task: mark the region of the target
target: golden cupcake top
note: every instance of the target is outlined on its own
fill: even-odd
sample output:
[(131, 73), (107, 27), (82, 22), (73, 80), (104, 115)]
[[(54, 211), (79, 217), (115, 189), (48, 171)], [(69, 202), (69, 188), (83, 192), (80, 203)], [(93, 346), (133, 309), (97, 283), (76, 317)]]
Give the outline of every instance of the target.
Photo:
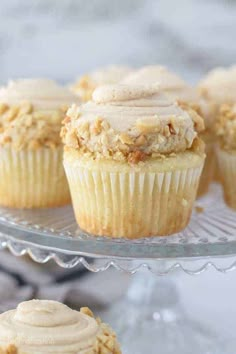
[(43, 146), (51, 148), (61, 144), (60, 133), (60, 128), (65, 112), (70, 105), (79, 100), (69, 90), (57, 84), (53, 81), (44, 79), (21, 79), (23, 80), (10, 81), (6, 87), (0, 88), (0, 145), (5, 146), (10, 146), (16, 149), (25, 149), (23, 148), (35, 149)]
[(115, 335), (108, 326), (95, 319), (91, 311), (87, 308), (83, 308), (79, 311), (72, 310), (67, 306), (55, 301), (37, 300), (33, 300), (19, 304), (16, 310), (8, 311), (0, 315), (0, 345), (3, 353), (18, 354), (39, 354), (54, 353), (77, 354), (121, 354)]
[(214, 107), (202, 97), (199, 93), (197, 89), (189, 85), (181, 78), (170, 70), (163, 66), (157, 65), (151, 66), (146, 66), (129, 74), (121, 83), (128, 84), (138, 85), (143, 84), (153, 84), (158, 83), (161, 89), (173, 99), (178, 101), (181, 105), (187, 105), (205, 118), (205, 122), (208, 129), (212, 124), (213, 112)]
[(236, 104), (234, 105), (229, 105), (225, 104), (220, 107), (220, 109), (219, 114), (217, 120), (215, 128), (219, 141), (221, 147), (226, 150), (235, 150), (236, 148)]
[(107, 84), (115, 84), (119, 82), (127, 75), (132, 72), (131, 68), (124, 66), (116, 66), (114, 65), (94, 71), (83, 76), (79, 79), (76, 82), (71, 88), (74, 93), (75, 93), (85, 102), (92, 98), (92, 94), (96, 87)]
[(226, 68), (216, 68), (208, 73), (205, 78), (200, 81), (199, 86), (200, 89), (206, 98), (211, 99), (219, 105), (224, 104), (234, 104), (236, 101), (236, 65)]
[(101, 86), (94, 91), (92, 100), (84, 104), (79, 107), (74, 105), (68, 110), (62, 131), (63, 140), (67, 148), (73, 148), (99, 159), (100, 158), (112, 159), (122, 161), (128, 160), (131, 163), (137, 163), (144, 160), (149, 157), (156, 157), (173, 153), (177, 153), (195, 147), (198, 133), (204, 129), (203, 119), (194, 111), (189, 108), (185, 110), (176, 102), (169, 98), (166, 94), (162, 92), (157, 84), (151, 85), (129, 85), (119, 84)]

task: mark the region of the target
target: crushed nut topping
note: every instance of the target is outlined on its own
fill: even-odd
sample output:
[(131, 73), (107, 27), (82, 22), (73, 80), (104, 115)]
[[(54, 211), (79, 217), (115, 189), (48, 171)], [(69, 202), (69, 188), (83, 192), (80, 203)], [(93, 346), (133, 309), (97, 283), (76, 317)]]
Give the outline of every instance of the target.
[[(120, 348), (115, 334), (109, 326), (101, 322), (101, 321), (98, 317), (96, 320), (100, 328), (100, 332), (97, 337), (96, 340), (95, 344), (92, 350), (87, 354), (106, 354), (110, 353), (115, 354), (121, 354)], [(94, 314), (88, 307), (84, 307), (80, 309), (80, 312), (90, 317), (94, 318)]]
[(90, 79), (88, 75), (86, 75), (81, 78), (71, 87), (72, 91), (76, 94), (81, 98), (83, 102), (86, 102), (92, 98), (92, 94), (96, 86), (92, 80)]
[(131, 164), (139, 164), (137, 163), (142, 162), (146, 160), (148, 156), (147, 154), (141, 151), (133, 151), (135, 152), (130, 152), (128, 156), (128, 162)]
[(94, 318), (94, 315), (92, 311), (87, 307), (82, 307), (80, 310), (80, 312), (90, 317)]
[(9, 144), (16, 149), (22, 149), (26, 148), (31, 149), (37, 149), (41, 147), (55, 148), (57, 146), (61, 144), (60, 133), (61, 123), (64, 117), (64, 108), (52, 111), (43, 111), (35, 110), (33, 106), (28, 102), (22, 102), (21, 104), (9, 106), (4, 103), (0, 103), (0, 145), (4, 145)]
[(138, 118), (132, 127), (123, 131), (116, 131), (103, 116), (96, 116), (92, 119), (82, 119), (84, 118), (82, 113), (83, 109), (73, 105), (69, 110), (66, 117), (63, 122), (64, 126), (62, 127), (61, 134), (62, 139), (66, 147), (76, 149), (83, 153), (96, 159), (113, 159), (119, 161), (127, 161), (131, 164), (136, 164), (144, 161), (149, 157), (162, 156), (160, 155), (168, 156), (173, 153), (182, 152), (186, 150), (196, 150), (200, 155), (204, 150), (203, 146), (199, 142), (198, 133), (204, 129), (204, 121), (194, 110), (189, 107), (184, 107), (190, 117), (188, 125), (182, 116), (173, 115), (164, 119), (159, 119), (156, 115), (145, 118)]
[(126, 133), (122, 133), (120, 134), (119, 135), (119, 139), (123, 144), (132, 145), (134, 142), (132, 138), (127, 134)]
[[(218, 110), (216, 103), (211, 100), (210, 99), (205, 97), (205, 96), (202, 92), (202, 90), (200, 90), (199, 95), (200, 95), (199, 100), (199, 104), (198, 104), (194, 102), (187, 102), (179, 100), (178, 99), (178, 104), (185, 110), (192, 114), (193, 111), (197, 113), (197, 116), (195, 116), (196, 122), (198, 127), (202, 130), (204, 129), (204, 133), (205, 134), (206, 132), (212, 134), (214, 134), (214, 128), (215, 118), (217, 114)], [(203, 118), (205, 127), (203, 128), (202, 122), (200, 121), (199, 120), (199, 116)]]
[(234, 105), (229, 105), (223, 104), (220, 108), (219, 114), (217, 118), (217, 121), (215, 127), (216, 134), (219, 140), (221, 147), (225, 149), (226, 150), (232, 150), (236, 149), (236, 106)]
[(135, 145), (138, 146), (145, 146), (147, 144), (147, 140), (145, 136), (141, 134), (141, 135), (138, 136), (135, 140)]
[(200, 106), (196, 104), (192, 104), (181, 101), (178, 101), (178, 104), (186, 111), (190, 114), (194, 122), (195, 129), (199, 132), (203, 131), (205, 128), (204, 120), (202, 119), (203, 113)]

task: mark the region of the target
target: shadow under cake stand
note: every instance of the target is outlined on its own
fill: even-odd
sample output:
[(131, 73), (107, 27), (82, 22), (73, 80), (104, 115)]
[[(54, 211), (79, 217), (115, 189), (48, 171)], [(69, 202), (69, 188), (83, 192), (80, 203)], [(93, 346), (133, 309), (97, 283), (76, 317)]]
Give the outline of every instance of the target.
[[(172, 236), (134, 240), (116, 239), (92, 236), (78, 229), (70, 206), (56, 209), (30, 210), (0, 209), (0, 243), (2, 248), (7, 248), (16, 256), (29, 254), (34, 261), (44, 263), (52, 259), (60, 266), (66, 268), (72, 268), (79, 264), (93, 272), (105, 271), (110, 267), (114, 267), (118, 270), (134, 274), (130, 286), (124, 299), (113, 306), (109, 314), (110, 323), (117, 332), (121, 342), (124, 354), (232, 354), (236, 353), (236, 348), (225, 349), (225, 341), (213, 328), (209, 328), (203, 321), (199, 322), (188, 316), (180, 300), (175, 283), (176, 274), (173, 270), (180, 269), (190, 275), (196, 275), (211, 267), (223, 273), (236, 269), (236, 212), (226, 207), (223, 201), (220, 186), (212, 185), (209, 194), (196, 202), (190, 224), (184, 231)], [(160, 277), (172, 272), (173, 277)]]

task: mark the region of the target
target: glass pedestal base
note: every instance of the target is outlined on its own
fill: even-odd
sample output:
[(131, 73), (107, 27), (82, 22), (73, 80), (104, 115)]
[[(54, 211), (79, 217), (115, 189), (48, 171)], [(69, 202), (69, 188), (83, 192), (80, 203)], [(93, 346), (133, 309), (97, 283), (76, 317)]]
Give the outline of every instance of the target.
[(111, 312), (107, 314), (107, 318), (117, 333), (122, 345), (122, 353), (125, 354), (235, 354), (235, 351), (226, 350), (223, 339), (219, 334), (205, 324), (197, 321), (185, 313), (184, 309), (181, 305), (176, 287), (172, 281), (155, 276), (149, 272), (139, 272), (134, 275), (125, 298), (112, 307)]

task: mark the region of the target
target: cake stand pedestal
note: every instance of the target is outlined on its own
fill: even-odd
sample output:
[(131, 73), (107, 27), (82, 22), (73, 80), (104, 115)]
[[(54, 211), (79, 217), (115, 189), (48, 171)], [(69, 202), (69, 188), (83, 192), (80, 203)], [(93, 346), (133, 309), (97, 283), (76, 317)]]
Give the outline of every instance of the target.
[[(8, 248), (14, 255), (19, 256), (29, 254), (34, 261), (44, 263), (53, 258), (60, 267), (71, 268), (79, 264), (94, 272), (104, 271), (110, 267), (134, 274), (131, 284), (124, 299), (113, 306), (107, 317), (119, 336), (124, 354), (236, 354), (236, 344), (233, 339), (229, 340), (202, 321), (197, 321), (185, 312), (184, 305), (180, 300), (175, 282), (179, 270), (191, 275), (199, 274), (212, 266), (221, 273), (236, 269), (236, 213), (225, 206), (220, 188), (214, 184), (208, 196), (197, 201), (189, 226), (181, 233), (167, 237), (156, 237), (138, 240), (112, 239), (87, 234), (78, 229), (74, 219), (71, 207), (46, 210), (24, 211), (0, 208), (0, 244), (2, 248)], [(168, 277), (160, 277), (169, 273)], [(227, 341), (227, 350), (225, 345)]]
[(231, 354), (235, 353), (235, 348), (230, 351), (225, 352), (225, 342), (227, 339), (222, 337), (217, 331), (207, 326), (203, 319), (199, 322), (185, 313), (185, 310), (180, 301), (179, 295), (175, 286), (174, 280), (167, 280), (146, 272), (140, 272), (134, 275), (127, 293), (124, 299), (113, 306), (110, 312), (105, 317), (112, 325), (121, 339), (125, 354), (138, 354), (151, 353), (172, 354), (176, 353), (187, 354)]

